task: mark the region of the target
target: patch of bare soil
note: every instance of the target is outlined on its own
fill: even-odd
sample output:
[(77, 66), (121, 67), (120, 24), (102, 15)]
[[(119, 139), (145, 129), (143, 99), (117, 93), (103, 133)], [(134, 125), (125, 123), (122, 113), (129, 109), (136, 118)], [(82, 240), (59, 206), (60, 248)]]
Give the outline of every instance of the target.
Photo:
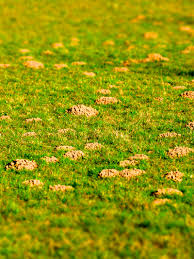
[(40, 118), (30, 118), (25, 120), (26, 122), (27, 123), (40, 122), (43, 120)]
[(20, 49), (19, 52), (23, 54), (29, 53), (31, 51), (28, 49)]
[(55, 54), (53, 52), (49, 50), (47, 50), (43, 51), (44, 56), (45, 55), (49, 55), (47, 56), (52, 55)]
[(40, 62), (32, 60), (27, 60), (29, 61), (24, 62), (24, 66), (30, 68), (35, 69), (39, 69), (44, 68), (44, 65)]
[(98, 89), (97, 92), (98, 93), (102, 94), (107, 95), (111, 94), (111, 91), (108, 89)]
[(10, 120), (11, 119), (10, 116), (6, 115), (2, 115), (1, 117), (0, 115), (0, 120)]
[(147, 39), (156, 39), (158, 36), (159, 35), (155, 32), (148, 32), (144, 33), (144, 38)]
[(88, 77), (95, 77), (97, 75), (93, 72), (90, 72), (86, 71), (82, 73), (84, 74), (83, 75), (87, 76)]
[(97, 105), (98, 104), (105, 104), (103, 105), (110, 104), (114, 104), (119, 102), (117, 98), (113, 97), (101, 97), (99, 98), (95, 101)]
[(59, 185), (55, 185), (53, 186), (49, 186), (49, 189), (53, 191), (59, 191), (63, 192), (68, 191), (72, 191), (74, 188), (71, 186)]
[(75, 160), (82, 159), (85, 155), (82, 151), (78, 150), (70, 150), (72, 151), (68, 151), (64, 156), (65, 158), (69, 158), (73, 160)]
[(194, 128), (194, 120), (193, 122), (190, 122), (185, 126), (191, 129), (192, 131)]
[(193, 152), (193, 149), (192, 148), (184, 147), (176, 147), (173, 149), (169, 149), (168, 154), (169, 157), (173, 158), (177, 158), (182, 157), (187, 155), (191, 152)]
[(194, 99), (194, 91), (186, 91), (182, 93), (181, 96), (185, 98)]
[(59, 70), (63, 68), (68, 68), (68, 65), (66, 64), (54, 64), (54, 68), (58, 70)]
[(149, 56), (141, 61), (144, 62), (153, 62), (158, 61), (156, 62), (165, 61), (169, 61), (169, 58), (164, 57), (160, 54), (156, 53), (151, 53), (147, 55)]
[(116, 43), (112, 40), (107, 40), (102, 44), (105, 46), (114, 46), (115, 44)]
[(53, 156), (49, 157), (46, 156), (42, 158), (40, 158), (48, 163), (55, 163), (59, 161), (59, 159)]
[(174, 86), (173, 89), (177, 90), (181, 89), (185, 89), (187, 87), (183, 86)]
[(133, 178), (139, 176), (146, 173), (145, 172), (145, 171), (139, 169), (133, 168), (135, 169), (126, 169), (122, 170), (119, 174), (121, 177), (128, 178), (128, 179)]
[(85, 149), (92, 150), (98, 150), (102, 149), (103, 145), (102, 147), (102, 144), (96, 142), (94, 143), (88, 143), (85, 145)]
[(65, 128), (67, 129), (59, 129), (58, 132), (60, 134), (67, 134), (69, 132), (75, 132), (75, 130), (70, 128)]
[(31, 136), (29, 137), (33, 136), (36, 136), (36, 133), (34, 132), (27, 132), (22, 135), (25, 137)]
[(135, 155), (128, 158), (131, 160), (148, 160), (149, 158), (147, 155), (143, 154), (135, 154)]
[(24, 185), (29, 185), (31, 187), (42, 187), (43, 186), (43, 182), (39, 181), (41, 180), (33, 179), (29, 179), (31, 180), (26, 180), (23, 182), (21, 183)]
[(54, 149), (57, 151), (63, 150), (68, 151), (75, 150), (75, 147), (71, 146), (59, 146)]
[(158, 189), (156, 192), (152, 193), (154, 196), (171, 195), (178, 195), (183, 196), (183, 193), (180, 191), (176, 189), (170, 188), (162, 188), (164, 189)]
[(76, 105), (67, 110), (67, 112), (72, 114), (75, 115), (79, 115), (77, 116), (84, 115), (88, 117), (95, 116), (99, 115), (98, 114), (98, 111), (95, 109), (91, 107), (88, 107), (84, 105)]
[(101, 178), (108, 178), (111, 177), (109, 178), (119, 176), (119, 171), (118, 171), (114, 169), (104, 169), (97, 175)]
[(64, 46), (63, 43), (59, 42), (54, 43), (52, 44), (52, 48), (56, 49), (61, 48), (65, 47)]
[(115, 67), (114, 70), (115, 72), (119, 72), (124, 73), (128, 72), (130, 70), (126, 67)]
[(0, 64), (0, 68), (7, 68), (11, 66), (10, 64)]
[(71, 63), (73, 64), (71, 65), (76, 66), (82, 66), (86, 65), (86, 62), (82, 61), (76, 61)]
[(153, 201), (152, 204), (154, 206), (159, 206), (163, 205), (167, 203), (170, 203), (172, 201), (169, 199), (157, 199)]
[(38, 167), (37, 163), (35, 161), (31, 161), (26, 159), (17, 159), (9, 163), (6, 167), (7, 171), (9, 169), (13, 169), (19, 171), (24, 169), (27, 170), (33, 170)]
[(140, 163), (138, 162), (140, 161), (134, 160), (123, 160), (125, 161), (120, 161), (120, 164), (118, 164), (122, 167), (134, 166)]
[(161, 138), (168, 138), (179, 137), (182, 135), (174, 132), (165, 132), (167, 133), (163, 133), (158, 136)]
[(172, 180), (176, 182), (181, 182), (182, 180), (182, 178), (184, 175), (185, 174), (178, 171), (172, 171), (167, 173), (162, 177), (164, 177), (169, 180)]

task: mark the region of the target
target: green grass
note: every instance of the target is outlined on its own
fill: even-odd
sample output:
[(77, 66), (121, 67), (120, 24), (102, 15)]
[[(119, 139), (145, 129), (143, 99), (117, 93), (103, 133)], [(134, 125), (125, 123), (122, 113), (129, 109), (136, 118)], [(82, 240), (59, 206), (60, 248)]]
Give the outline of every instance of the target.
[[(27, 0), (0, 0), (0, 63), (9, 63), (12, 67), (0, 70), (0, 115), (9, 115), (11, 120), (0, 120), (0, 226), (0, 258), (150, 258), (192, 258), (193, 209), (192, 170), (192, 154), (178, 159), (172, 159), (167, 156), (168, 149), (177, 146), (192, 147), (192, 131), (184, 125), (193, 120), (192, 107), (193, 100), (180, 97), (181, 92), (193, 90), (192, 80), (194, 75), (192, 53), (186, 54), (180, 52), (193, 44), (192, 34), (178, 29), (183, 25), (193, 27), (193, 19), (191, 11), (194, 7), (191, 0), (150, 1), (146, 0), (115, 1), (107, 0), (90, 1), (72, 0)], [(119, 162), (136, 153), (147, 154), (150, 159), (135, 167), (146, 171), (145, 175), (129, 181), (125, 179), (98, 179), (98, 173), (104, 168), (114, 168), (120, 170)], [(177, 188), (183, 192), (184, 196), (169, 196), (173, 203), (155, 207), (151, 206), (154, 198), (150, 193), (164, 187)], [(131, 64), (127, 73), (116, 73), (113, 69), (122, 65), (125, 60), (146, 58), (149, 53), (158, 53), (169, 58), (169, 62), (158, 62)], [(5, 166), (17, 157), (37, 161), (38, 167), (35, 171), (6, 171)], [(119, 86), (119, 89), (111, 89), (111, 96), (118, 98), (122, 102), (112, 105), (96, 105), (95, 100), (100, 96), (95, 92), (101, 88), (107, 88), (110, 84)], [(60, 145), (71, 145), (84, 152), (87, 156), (78, 163), (63, 157), (64, 152), (55, 152), (55, 147)], [(67, 109), (78, 104), (91, 106), (99, 111), (99, 116), (90, 118), (79, 117), (66, 113)], [(24, 67), (19, 50), (23, 48), (31, 49), (29, 54), (45, 65), (44, 69), (34, 70)], [(183, 181), (178, 183), (162, 178), (163, 174), (173, 170), (178, 170), (184, 173)], [(62, 184), (74, 186), (74, 191), (63, 193), (49, 191), (49, 185)], [(42, 189), (25, 187), (22, 182), (29, 179), (39, 179), (45, 183)], [(88, 151), (83, 148), (87, 142), (98, 142), (105, 146), (101, 151)], [(182, 137), (159, 139), (159, 134), (170, 131), (179, 133)], [(60, 159), (58, 164), (47, 164), (40, 158), (53, 155)], [(158, 33), (158, 39), (146, 40), (143, 35), (150, 30)], [(39, 116), (43, 121), (39, 123), (26, 124), (25, 119)], [(60, 136), (57, 131), (63, 128), (71, 128), (76, 131)], [(52, 68), (55, 63), (65, 63), (70, 67), (59, 70)], [(65, 48), (56, 50), (50, 46), (55, 42), (63, 42)], [(86, 66), (78, 67), (70, 65), (74, 61), (87, 61)], [(91, 71), (96, 73), (96, 77), (88, 78), (83, 75), (82, 71)], [(70, 46), (72, 36), (80, 39), (79, 46)], [(23, 137), (23, 132), (36, 131), (37, 137)], [(103, 46), (105, 40), (114, 40), (115, 46)], [(41, 53), (48, 49), (55, 53), (51, 56), (46, 56)], [(186, 90), (174, 90), (172, 86), (184, 85)], [(132, 22), (138, 15), (144, 15), (145, 19)], [(134, 46), (129, 52), (126, 42)], [(154, 97), (162, 97), (164, 101), (158, 102)], [(118, 81), (123, 81), (122, 85), (117, 85)], [(104, 62), (113, 61), (112, 65)]]

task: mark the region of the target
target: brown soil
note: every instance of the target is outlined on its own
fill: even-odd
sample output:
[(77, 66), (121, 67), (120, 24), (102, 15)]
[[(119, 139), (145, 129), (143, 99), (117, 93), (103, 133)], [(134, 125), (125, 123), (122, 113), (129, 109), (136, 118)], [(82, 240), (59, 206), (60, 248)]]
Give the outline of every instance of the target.
[(194, 128), (194, 120), (193, 122), (190, 122), (185, 126), (191, 129), (192, 131)]
[(59, 146), (55, 148), (56, 151), (63, 150), (68, 151), (75, 150), (75, 147), (71, 146)]
[(41, 122), (43, 120), (39, 118), (30, 118), (25, 120), (27, 124), (28, 123), (37, 122)]
[(114, 169), (103, 169), (99, 174), (98, 176), (101, 178), (106, 178), (119, 176), (119, 171), (118, 171)]
[(194, 99), (194, 91), (185, 91), (185, 92), (180, 95), (185, 98)]
[(48, 163), (55, 163), (59, 161), (59, 159), (53, 156), (51, 157), (49, 157), (46, 156), (41, 159), (44, 160)]
[(24, 137), (31, 136), (36, 136), (36, 133), (34, 132), (27, 132), (23, 134)]
[(136, 160), (123, 160), (125, 161), (120, 161), (120, 164), (118, 164), (122, 167), (134, 166), (138, 164), (140, 162)]
[(120, 72), (124, 73), (129, 71), (130, 70), (126, 67), (115, 67), (114, 70), (116, 72)]
[(76, 105), (66, 111), (69, 113), (72, 113), (70, 114), (81, 116), (79, 115), (84, 115), (88, 117), (92, 116), (96, 116), (98, 115), (98, 111), (95, 109), (91, 107), (88, 107), (84, 105)]
[(184, 175), (185, 174), (178, 171), (172, 171), (167, 173), (163, 176), (166, 178), (166, 179), (175, 181), (176, 182), (181, 182), (182, 180), (182, 178)]
[(85, 149), (92, 150), (98, 150), (102, 149), (103, 146), (99, 143), (88, 143), (85, 145)]
[(173, 158), (177, 158), (182, 157), (187, 155), (191, 152), (193, 152), (193, 149), (192, 148), (184, 147), (176, 147), (173, 149), (169, 149), (168, 154), (169, 157)]
[(114, 104), (119, 102), (117, 98), (113, 97), (102, 97), (98, 98), (95, 102), (98, 104), (105, 104), (103, 105), (110, 104)]
[(97, 92), (98, 93), (102, 94), (107, 95), (111, 94), (111, 91), (108, 89), (98, 89)]
[(59, 70), (63, 68), (68, 68), (68, 65), (66, 64), (54, 64), (54, 68), (58, 70)]
[(125, 169), (119, 173), (120, 176), (126, 178), (130, 178), (128, 179), (133, 178), (139, 176), (146, 173), (145, 172), (145, 171), (139, 169), (133, 168), (135, 169)]
[(181, 135), (182, 134), (178, 134), (174, 132), (165, 132), (167, 133), (163, 133), (158, 136), (162, 138), (167, 138), (180, 137)]
[(36, 187), (34, 186), (38, 187), (42, 187), (43, 184), (44, 183), (39, 180), (35, 179), (30, 179), (32, 180), (27, 180), (23, 182), (22, 183), (22, 184), (27, 185), (29, 185), (31, 187)]
[(37, 163), (34, 161), (32, 161), (24, 159), (17, 159), (13, 161), (6, 166), (7, 171), (9, 169), (13, 169), (19, 171), (24, 169), (27, 170), (33, 170), (38, 167)]
[(53, 186), (49, 186), (49, 189), (53, 191), (60, 191), (65, 192), (66, 191), (70, 191), (74, 189), (72, 186), (59, 185), (55, 185)]
[(30, 68), (35, 69), (39, 69), (44, 68), (44, 65), (40, 62), (32, 60), (27, 60), (29, 61), (24, 62), (24, 66)]
[(65, 158), (69, 158), (73, 160), (77, 160), (83, 158), (85, 155), (82, 151), (78, 150), (70, 150), (72, 151), (68, 151), (64, 156)]
[(182, 196), (183, 194), (182, 192), (176, 189), (170, 188), (162, 188), (164, 189), (159, 189), (155, 192), (152, 194), (156, 196), (169, 195), (178, 195)]

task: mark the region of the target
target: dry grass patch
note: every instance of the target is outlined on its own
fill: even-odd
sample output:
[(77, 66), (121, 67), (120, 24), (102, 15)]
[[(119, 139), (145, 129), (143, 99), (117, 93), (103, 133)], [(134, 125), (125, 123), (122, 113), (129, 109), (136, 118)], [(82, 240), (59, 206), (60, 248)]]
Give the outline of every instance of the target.
[(182, 93), (181, 96), (185, 98), (194, 99), (194, 91), (186, 91)]
[(75, 46), (79, 45), (80, 40), (78, 38), (74, 37), (72, 38), (71, 39), (70, 46)]
[(112, 40), (107, 40), (102, 44), (105, 46), (114, 46), (115, 44), (116, 43)]
[(67, 112), (74, 115), (81, 116), (83, 115), (89, 117), (93, 116), (97, 116), (98, 115), (98, 111), (95, 109), (91, 107), (88, 107), (84, 105), (76, 105), (67, 110)]
[(181, 52), (184, 54), (188, 54), (194, 51), (194, 46), (189, 46)]
[(187, 87), (183, 86), (174, 86), (173, 89), (177, 90), (181, 89), (185, 89)]
[(73, 160), (75, 160), (82, 159), (85, 155), (82, 151), (78, 150), (70, 150), (72, 151), (68, 151), (64, 156), (65, 158), (69, 158)]
[(58, 132), (60, 134), (66, 134), (70, 132), (75, 132), (75, 130), (70, 128), (65, 128), (67, 129), (59, 129)]
[(162, 188), (164, 189), (159, 189), (155, 192), (151, 193), (155, 196), (159, 196), (168, 195), (178, 195), (183, 196), (183, 193), (179, 190), (171, 188)]
[(94, 143), (88, 143), (85, 145), (85, 149), (92, 150), (98, 150), (102, 149), (103, 145), (102, 147), (102, 144), (96, 142)]
[(82, 73), (84, 74), (83, 75), (87, 76), (88, 77), (95, 77), (97, 75), (93, 72), (90, 72), (86, 71)]
[(17, 159), (13, 161), (8, 164), (7, 164), (6, 168), (7, 170), (11, 169), (19, 171), (22, 170), (31, 170), (29, 171), (36, 169), (38, 166), (36, 162), (35, 161), (31, 161), (26, 159)]
[(23, 54), (29, 53), (31, 51), (28, 49), (20, 49), (19, 52)]
[(117, 98), (113, 97), (101, 97), (99, 98), (95, 101), (97, 105), (98, 104), (105, 104), (103, 105), (110, 104), (114, 104), (119, 102), (119, 100)]
[(115, 67), (114, 70), (114, 72), (118, 72), (125, 73), (129, 71), (130, 70), (126, 67)]
[(167, 203), (170, 203), (172, 201), (169, 199), (157, 199), (153, 201), (152, 204), (154, 206), (159, 206), (163, 205)]
[(29, 179), (31, 180), (26, 180), (23, 182), (21, 183), (24, 185), (29, 185), (31, 187), (42, 187), (43, 186), (43, 182), (39, 181), (41, 180), (33, 179)]
[(193, 149), (192, 148), (184, 147), (176, 147), (173, 149), (169, 149), (168, 154), (169, 157), (173, 158), (177, 158), (182, 157), (187, 155), (191, 152), (193, 152)]
[(182, 135), (174, 132), (165, 132), (167, 133), (163, 133), (158, 136), (161, 138), (168, 138), (179, 137)]
[(97, 175), (101, 178), (110, 178), (114, 177), (119, 176), (119, 171), (118, 171), (114, 169), (104, 169)]
[(63, 43), (59, 42), (54, 43), (52, 44), (52, 48), (56, 49), (61, 48), (65, 47), (64, 46)]
[(0, 120), (10, 120), (11, 119), (10, 116), (6, 115), (2, 115), (1, 117), (0, 115)]
[(53, 156), (49, 157), (46, 156), (40, 159), (44, 160), (46, 163), (55, 163), (59, 161), (59, 159)]
[(28, 68), (37, 69), (45, 68), (44, 67), (44, 65), (40, 62), (32, 60), (27, 60), (29, 61), (24, 62), (24, 66)]
[(76, 61), (71, 63), (73, 64), (71, 65), (76, 66), (83, 66), (87, 64), (86, 62), (82, 61)]
[(148, 62), (153, 62), (158, 61), (156, 62), (165, 61), (169, 61), (169, 58), (164, 57), (160, 54), (156, 53), (151, 53), (147, 55), (149, 56), (141, 61), (145, 63)]
[(55, 185), (53, 186), (49, 186), (49, 189), (53, 191), (59, 191), (63, 192), (75, 190), (74, 189), (72, 186), (59, 185)]
[(140, 161), (134, 160), (123, 160), (125, 161), (120, 161), (119, 165), (122, 167), (134, 166), (140, 163), (138, 162)]
[(9, 64), (0, 64), (0, 68), (8, 68), (12, 65)]
[(184, 175), (185, 174), (178, 171), (172, 171), (167, 173), (162, 177), (164, 177), (169, 180), (172, 180), (176, 182), (181, 182), (182, 180), (182, 178)]
[(128, 158), (131, 160), (148, 160), (149, 158), (147, 155), (143, 154), (135, 154), (135, 155)]
[(52, 55), (55, 54), (53, 52), (49, 50), (47, 50), (43, 51), (44, 56), (45, 55), (49, 55), (47, 56)]

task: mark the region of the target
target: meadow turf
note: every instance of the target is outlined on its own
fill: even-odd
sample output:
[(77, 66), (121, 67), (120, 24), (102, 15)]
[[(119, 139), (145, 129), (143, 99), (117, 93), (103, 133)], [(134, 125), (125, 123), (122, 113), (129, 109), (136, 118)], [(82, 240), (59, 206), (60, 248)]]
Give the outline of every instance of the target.
[[(193, 120), (193, 98), (185, 98), (180, 95), (186, 91), (193, 91), (194, 80), (193, 53), (193, 41), (194, 29), (192, 11), (194, 6), (191, 0), (128, 0), (96, 0), (0, 0), (0, 64), (11, 64), (8, 68), (0, 68), (0, 116), (8, 115), (11, 119), (0, 119), (0, 258), (131, 258), (158, 258), (162, 259), (175, 258), (193, 258), (192, 241), (193, 225), (192, 153), (180, 158), (169, 158), (168, 150), (180, 146), (192, 148), (193, 130), (185, 126)], [(104, 169), (124, 170), (118, 163), (136, 154), (146, 154), (150, 159), (141, 161), (138, 165), (129, 167), (143, 170), (147, 173), (129, 180), (121, 177), (101, 179), (97, 175)], [(159, 206), (154, 206), (153, 202), (156, 198), (151, 193), (160, 188), (173, 188), (182, 191), (183, 195), (163, 195), (172, 202)], [(34, 171), (22, 170), (6, 170), (6, 165), (17, 159), (27, 159), (35, 161), (39, 165)], [(67, 109), (80, 104), (90, 106), (98, 111), (98, 115), (92, 117), (78, 116), (67, 113)], [(56, 147), (63, 145), (72, 146), (86, 154), (82, 160), (73, 161), (64, 157), (65, 151), (55, 151)], [(94, 103), (102, 95), (96, 92), (100, 89), (110, 89), (111, 93), (107, 96), (116, 97), (120, 102), (115, 104), (101, 105)], [(42, 69), (32, 69), (24, 66), (22, 56), (29, 56), (45, 65)], [(162, 177), (165, 173), (177, 170), (185, 175), (180, 183)], [(158, 62), (140, 62), (151, 53), (158, 53), (170, 60)], [(74, 191), (54, 192), (49, 187), (57, 184), (74, 186)], [(44, 183), (43, 188), (24, 186), (23, 181), (37, 178)], [(89, 142), (97, 142), (103, 145), (102, 150), (89, 150), (84, 147)], [(170, 138), (160, 138), (159, 135), (167, 132), (176, 132), (182, 136)], [(128, 72), (115, 72), (114, 67), (124, 67), (123, 62), (129, 60)], [(60, 160), (56, 163), (46, 163), (42, 158), (46, 156), (55, 156)], [(145, 32), (155, 32), (158, 36), (150, 40), (144, 37)], [(54, 42), (62, 42), (65, 47), (56, 49), (51, 47)], [(40, 122), (25, 123), (28, 118), (42, 118)], [(52, 66), (63, 63), (69, 66), (58, 70)], [(93, 72), (97, 75), (89, 78), (82, 73), (86, 71)], [(82, 66), (71, 65), (76, 61), (87, 62)], [(29, 49), (30, 53), (24, 54), (20, 53), (19, 49)], [(73, 129), (61, 135), (58, 129)], [(22, 136), (27, 132), (35, 132), (36, 136)], [(53, 55), (44, 55), (45, 50), (53, 51)], [(184, 86), (184, 89), (174, 89), (175, 86)], [(183, 52), (189, 47), (188, 53)]]

